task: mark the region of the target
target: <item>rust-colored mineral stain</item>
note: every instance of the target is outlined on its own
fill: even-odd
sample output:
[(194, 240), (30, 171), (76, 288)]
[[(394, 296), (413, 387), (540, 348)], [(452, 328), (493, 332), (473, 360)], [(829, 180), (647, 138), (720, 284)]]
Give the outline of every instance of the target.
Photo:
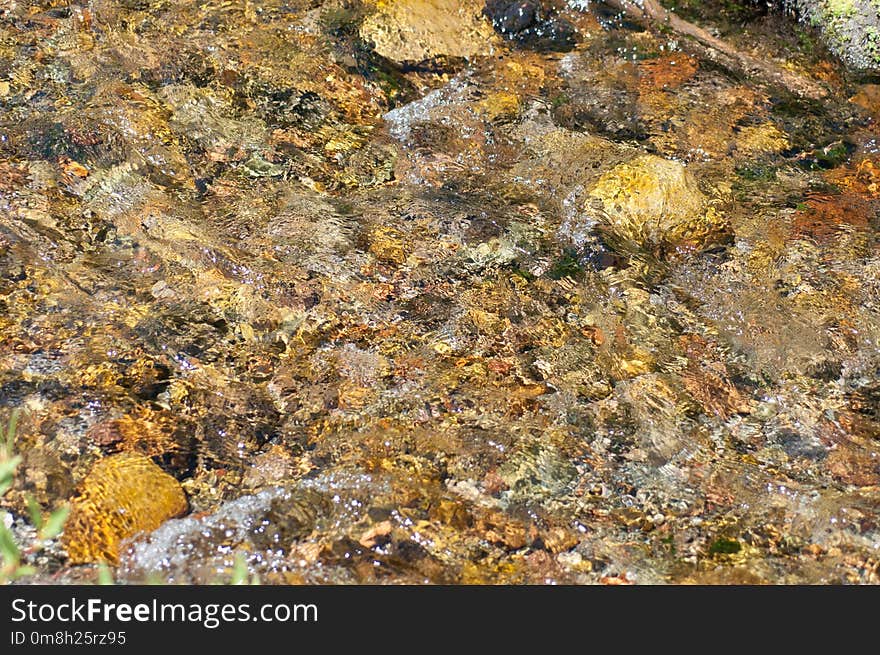
[(147, 457), (130, 453), (121, 453), (100, 460), (82, 482), (80, 495), (73, 501), (70, 515), (62, 540), (72, 563), (108, 562), (117, 563), (120, 543), (125, 539), (138, 533), (152, 531), (169, 519), (187, 512), (188, 503), (180, 484), (171, 476), (165, 473)]

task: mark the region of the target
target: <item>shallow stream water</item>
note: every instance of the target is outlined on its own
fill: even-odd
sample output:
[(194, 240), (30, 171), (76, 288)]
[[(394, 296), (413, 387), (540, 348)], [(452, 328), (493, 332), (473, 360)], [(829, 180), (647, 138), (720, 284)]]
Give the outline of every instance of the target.
[[(762, 8), (723, 2), (676, 2), (678, 12), (736, 47), (825, 88), (825, 98), (809, 100), (717, 65), (669, 31), (632, 23), (595, 2), (565, 5), (447, 0), (343, 1), (221, 0), (3, 1), (0, 5), (0, 420), (22, 409), (14, 448), (24, 459), (2, 503), (7, 521), (38, 572), (22, 582), (92, 582), (103, 559), (118, 582), (225, 582), (245, 563), (249, 577), (267, 583), (878, 583), (880, 576), (880, 90), (876, 78), (848, 74), (800, 24)], [(34, 550), (28, 498), (48, 512), (66, 502), (75, 508), (61, 538)]]

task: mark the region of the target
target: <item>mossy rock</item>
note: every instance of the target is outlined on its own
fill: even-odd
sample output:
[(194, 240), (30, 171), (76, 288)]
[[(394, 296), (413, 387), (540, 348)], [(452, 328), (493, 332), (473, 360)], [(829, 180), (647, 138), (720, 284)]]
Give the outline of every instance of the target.
[(817, 29), (828, 48), (853, 70), (876, 73), (880, 72), (880, 0), (786, 0), (787, 5), (795, 9), (803, 21)]

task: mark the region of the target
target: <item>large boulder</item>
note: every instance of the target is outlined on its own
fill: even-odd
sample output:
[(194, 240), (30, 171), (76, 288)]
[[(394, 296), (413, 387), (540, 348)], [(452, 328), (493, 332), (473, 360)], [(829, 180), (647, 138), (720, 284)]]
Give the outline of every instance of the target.
[(807, 22), (818, 29), (829, 49), (837, 55), (852, 69), (869, 72), (880, 72), (880, 0), (785, 0), (788, 7), (793, 9)]

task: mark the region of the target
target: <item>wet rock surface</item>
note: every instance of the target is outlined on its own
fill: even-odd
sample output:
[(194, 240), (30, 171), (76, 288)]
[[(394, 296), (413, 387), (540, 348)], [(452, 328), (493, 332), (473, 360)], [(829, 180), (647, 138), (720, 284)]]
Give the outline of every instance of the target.
[(498, 33), (522, 46), (545, 51), (568, 51), (576, 44), (578, 33), (575, 27), (567, 20), (559, 16), (559, 6), (554, 6), (550, 3), (543, 3), (536, 0), (487, 0), (483, 13), (492, 21), (493, 26)]
[(587, 216), (592, 208), (602, 216), (599, 220), (606, 235), (606, 240), (617, 242), (621, 249), (640, 250), (649, 249), (701, 249), (721, 243), (726, 229), (725, 221), (718, 215), (685, 167), (679, 162), (648, 155), (617, 166), (601, 177), (589, 192), (587, 203), (591, 206), (581, 211)]
[(394, 0), (383, 4), (363, 22), (360, 31), (361, 38), (372, 44), (376, 53), (398, 63), (417, 63), (437, 57), (470, 57), (490, 54), (494, 40), (491, 28), (481, 15), (479, 3), (466, 0)]
[(225, 504), (208, 516), (171, 520), (145, 538), (137, 540), (123, 554), (119, 569), (120, 580), (144, 583), (157, 579), (170, 583), (201, 584), (229, 582), (238, 554), (245, 558), (252, 573), (263, 577), (286, 566), (285, 557), (294, 545), (313, 531), (319, 513), (326, 512), (327, 500), (318, 494), (300, 493), (278, 489), (267, 489), (253, 496), (245, 496)]
[(167, 520), (185, 513), (188, 508), (186, 498), (178, 482), (145, 457), (123, 452), (100, 460), (83, 480), (81, 492), (73, 501), (70, 516), (65, 527), (62, 543), (72, 563), (103, 562), (113, 564), (117, 562), (120, 543), (127, 538), (154, 530)]
[(880, 72), (880, 4), (874, 0), (787, 0), (787, 5), (794, 10), (810, 25), (820, 31), (828, 47), (848, 65), (862, 71)]
[[(268, 583), (877, 583), (880, 329), (880, 163), (877, 92), (776, 14), (747, 3), (680, 3), (688, 19), (713, 29), (736, 46), (828, 87), (827, 99), (808, 103), (729, 73), (665, 33), (630, 23), (595, 3), (339, 2), (241, 2), (61, 3), (45, 0), (3, 8), (0, 29), (0, 423), (17, 407), (23, 410), (13, 447), (23, 458), (1, 503), (16, 540), (31, 539), (28, 507), (75, 506), (63, 535), (29, 560), (38, 572), (23, 582), (93, 582), (96, 560), (108, 560), (120, 582), (226, 583), (238, 575)], [(136, 462), (137, 475), (109, 475), (120, 462)], [(119, 508), (144, 520), (119, 521)]]

